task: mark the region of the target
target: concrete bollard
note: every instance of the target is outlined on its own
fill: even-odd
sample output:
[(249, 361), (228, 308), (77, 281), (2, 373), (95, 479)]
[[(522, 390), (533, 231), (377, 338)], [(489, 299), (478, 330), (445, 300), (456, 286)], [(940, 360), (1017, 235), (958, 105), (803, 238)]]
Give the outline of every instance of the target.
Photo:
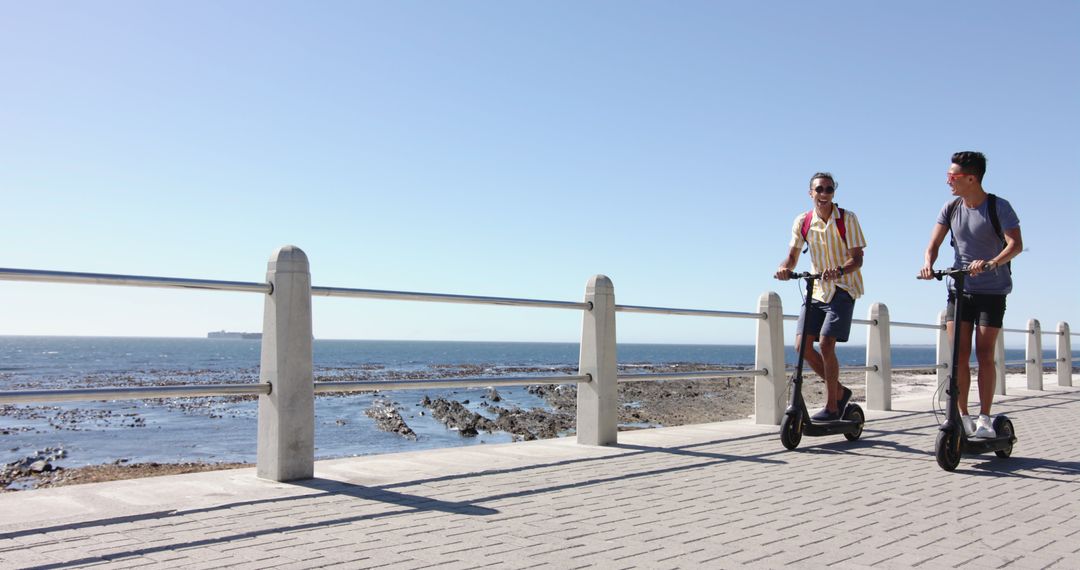
[(767, 376), (755, 376), (755, 423), (767, 425), (779, 425), (787, 404), (787, 377), (785, 369), (784, 323), (781, 299), (775, 292), (766, 292), (759, 297), (758, 311), (767, 315), (765, 319), (758, 319), (755, 349), (755, 369), (767, 369)]
[(936, 347), (937, 356), (936, 360), (939, 365), (944, 364), (944, 368), (938, 367), (937, 372), (938, 394), (939, 401), (943, 402), (947, 401), (947, 396), (946, 391), (948, 387), (948, 379), (952, 372), (952, 340), (945, 329), (947, 310), (942, 310), (938, 316), (938, 323), (941, 328), (938, 332)]
[(1005, 348), (1004, 331), (1000, 331), (998, 335), (995, 346), (994, 358), (995, 374), (995, 395), (1006, 395), (1006, 381)]
[(1070, 328), (1067, 322), (1059, 322), (1057, 330), (1059, 336), (1057, 342), (1056, 358), (1057, 358), (1056, 366), (1058, 382), (1058, 386), (1072, 386), (1072, 373), (1073, 365), (1071, 353), (1071, 347)]
[(274, 289), (265, 299), (260, 381), (272, 385), (271, 394), (260, 396), (258, 412), (257, 477), (276, 481), (288, 481), (312, 478), (314, 470), (314, 388), (313, 382), (311, 286), (309, 263), (304, 252), (295, 246), (284, 246), (275, 252), (268, 264), (267, 279)]
[(577, 443), (588, 445), (612, 445), (617, 443), (618, 411), (615, 301), (612, 281), (604, 275), (596, 275), (589, 280), (585, 294), (585, 301), (592, 304), (592, 310), (584, 312), (579, 358), (579, 375), (591, 374), (592, 382), (578, 384), (577, 397)]
[(1028, 322), (1028, 336), (1025, 355), (1026, 364), (1027, 388), (1030, 390), (1043, 390), (1043, 363), (1041, 326), (1037, 319), (1030, 319)]
[(877, 371), (867, 371), (865, 376), (866, 388), (866, 401), (867, 409), (887, 411), (891, 410), (891, 365), (890, 320), (889, 313), (886, 305), (882, 303), (873, 303), (869, 310), (868, 319), (876, 323), (867, 327), (866, 366), (877, 366)]

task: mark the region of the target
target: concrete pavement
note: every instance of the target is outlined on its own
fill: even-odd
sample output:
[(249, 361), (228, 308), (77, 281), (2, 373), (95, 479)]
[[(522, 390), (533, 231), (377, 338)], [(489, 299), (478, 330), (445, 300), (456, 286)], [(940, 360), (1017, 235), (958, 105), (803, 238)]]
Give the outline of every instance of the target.
[(955, 473), (942, 472), (932, 456), (937, 423), (926, 395), (894, 401), (894, 412), (870, 412), (862, 440), (849, 442), (841, 436), (805, 438), (796, 452), (782, 449), (776, 428), (743, 421), (619, 433), (618, 447), (580, 446), (566, 439), (317, 461), (315, 479), (294, 484), (262, 481), (251, 468), (0, 494), (0, 568), (138, 567), (185, 568), (472, 568), (489, 566), (511, 568), (778, 568), (794, 564), (833, 568), (1080, 568), (1080, 451), (1080, 389), (1051, 386), (1041, 392), (1010, 388), (1011, 396), (1000, 398), (994, 411), (1011, 416), (1019, 438), (1012, 457), (966, 456)]

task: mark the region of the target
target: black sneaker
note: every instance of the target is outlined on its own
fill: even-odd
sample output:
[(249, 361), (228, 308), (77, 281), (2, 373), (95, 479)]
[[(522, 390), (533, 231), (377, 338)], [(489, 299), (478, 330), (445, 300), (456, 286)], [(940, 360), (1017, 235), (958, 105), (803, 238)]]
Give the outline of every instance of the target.
[(825, 408), (823, 408), (811, 416), (811, 420), (817, 422), (824, 422), (835, 421), (841, 418), (839, 412), (833, 412), (829, 411)]
[(841, 396), (838, 400), (838, 416), (842, 417), (846, 409), (847, 405), (850, 400), (852, 395), (852, 391), (848, 387), (843, 387), (843, 391)]

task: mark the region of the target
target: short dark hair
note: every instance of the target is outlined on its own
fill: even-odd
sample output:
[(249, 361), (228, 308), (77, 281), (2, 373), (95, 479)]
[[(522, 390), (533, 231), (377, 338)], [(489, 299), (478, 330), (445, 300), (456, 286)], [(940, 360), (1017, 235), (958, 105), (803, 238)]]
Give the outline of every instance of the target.
[(816, 172), (811, 178), (809, 182), (811, 189), (813, 186), (813, 181), (816, 179), (827, 179), (832, 183), (834, 188), (838, 187), (838, 185), (833, 177), (832, 173), (828, 172)]
[(975, 175), (981, 184), (986, 171), (986, 158), (982, 153), (973, 151), (963, 151), (954, 153), (951, 158), (951, 162), (959, 166), (964, 174)]

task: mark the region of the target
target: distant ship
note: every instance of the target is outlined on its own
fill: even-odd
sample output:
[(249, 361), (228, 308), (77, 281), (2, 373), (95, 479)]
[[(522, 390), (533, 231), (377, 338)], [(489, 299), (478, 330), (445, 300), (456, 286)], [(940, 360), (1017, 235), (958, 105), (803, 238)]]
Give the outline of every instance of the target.
[(232, 339), (255, 340), (260, 340), (262, 337), (262, 333), (236, 332), (230, 332), (223, 330), (219, 331), (215, 331), (207, 333), (207, 338), (214, 339)]

